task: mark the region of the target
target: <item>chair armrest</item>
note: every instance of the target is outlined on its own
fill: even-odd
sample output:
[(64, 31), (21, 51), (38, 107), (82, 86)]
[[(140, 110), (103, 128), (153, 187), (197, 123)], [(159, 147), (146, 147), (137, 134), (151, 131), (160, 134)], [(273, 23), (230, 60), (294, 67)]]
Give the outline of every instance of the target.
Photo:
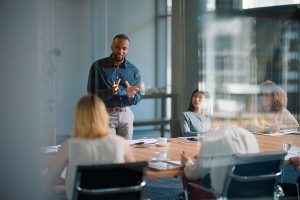
[(184, 192), (185, 194), (186, 199), (190, 200), (203, 199), (208, 199), (212, 200), (212, 199), (216, 200), (218, 197), (218, 195), (212, 190), (201, 185), (195, 183), (189, 182), (191, 183), (188, 183), (186, 188)]
[(261, 175), (249, 176), (244, 176), (236, 175), (232, 173), (231, 172), (231, 176), (232, 178), (241, 182), (246, 181), (256, 181), (263, 180), (272, 179), (276, 177), (280, 177), (278, 176), (282, 175), (282, 170), (279, 171), (279, 172), (272, 174)]
[(147, 182), (143, 181), (138, 185), (122, 187), (107, 188), (97, 189), (90, 189), (82, 188), (78, 186), (75, 188), (78, 192), (79, 193), (91, 195), (107, 194), (116, 193), (131, 192), (140, 191), (145, 187), (146, 183)]

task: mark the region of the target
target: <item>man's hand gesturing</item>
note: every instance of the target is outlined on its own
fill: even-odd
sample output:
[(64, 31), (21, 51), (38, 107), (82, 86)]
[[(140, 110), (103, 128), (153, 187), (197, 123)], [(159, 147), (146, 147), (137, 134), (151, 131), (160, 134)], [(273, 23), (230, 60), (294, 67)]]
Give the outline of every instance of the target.
[(113, 81), (112, 86), (112, 91), (113, 95), (116, 95), (119, 89), (119, 84), (121, 80), (121, 79), (116, 80), (118, 81)]
[(125, 84), (127, 88), (127, 96), (131, 98), (133, 98), (137, 91), (139, 91), (141, 87), (141, 84), (138, 84), (131, 86), (130, 85), (126, 80), (125, 83)]

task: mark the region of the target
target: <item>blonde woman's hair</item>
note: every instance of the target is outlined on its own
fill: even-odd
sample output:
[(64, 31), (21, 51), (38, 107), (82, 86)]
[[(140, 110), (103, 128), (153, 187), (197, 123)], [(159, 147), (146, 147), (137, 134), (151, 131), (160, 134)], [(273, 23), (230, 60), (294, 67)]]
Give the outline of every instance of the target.
[(288, 102), (287, 94), (282, 88), (278, 86), (273, 82), (269, 80), (267, 80), (261, 84), (261, 93), (268, 93), (272, 94), (273, 99), (272, 102), (272, 112), (277, 112), (282, 110), (282, 108), (286, 108), (287, 106), (287, 100)]
[(102, 100), (98, 97), (93, 95), (88, 95), (80, 98), (80, 100), (78, 101), (74, 115), (74, 126), (73, 130), (72, 137), (84, 138), (88, 139), (97, 138), (105, 136), (109, 133), (108, 125), (109, 121), (109, 116), (106, 109), (105, 105)]

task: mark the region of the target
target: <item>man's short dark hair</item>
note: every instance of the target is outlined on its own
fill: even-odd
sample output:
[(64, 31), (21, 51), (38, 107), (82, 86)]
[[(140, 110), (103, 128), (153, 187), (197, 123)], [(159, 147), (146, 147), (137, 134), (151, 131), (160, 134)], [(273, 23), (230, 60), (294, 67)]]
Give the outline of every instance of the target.
[(119, 34), (115, 36), (114, 35), (113, 41), (118, 38), (120, 39), (124, 39), (129, 41), (130, 43), (130, 41), (129, 37), (124, 34)]

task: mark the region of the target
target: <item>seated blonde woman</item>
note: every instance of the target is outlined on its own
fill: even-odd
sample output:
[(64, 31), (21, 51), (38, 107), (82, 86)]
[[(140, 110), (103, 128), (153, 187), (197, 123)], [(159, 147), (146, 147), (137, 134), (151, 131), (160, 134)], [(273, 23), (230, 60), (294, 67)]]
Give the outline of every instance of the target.
[(276, 131), (283, 129), (295, 128), (299, 127), (299, 124), (295, 118), (287, 109), (287, 95), (285, 91), (281, 87), (277, 86), (273, 81), (268, 80), (260, 85), (261, 94), (260, 95), (261, 108), (256, 123), (256, 129), (263, 132)]
[(71, 138), (66, 141), (62, 144), (49, 169), (46, 175), (46, 190), (52, 190), (62, 171), (67, 167), (66, 186), (66, 194), (68, 199), (72, 199), (72, 195), (75, 175), (76, 166), (79, 165), (104, 164), (108, 164), (128, 162), (133, 162), (134, 158), (131, 150), (125, 139), (119, 136), (110, 134), (108, 126), (109, 121), (109, 117), (104, 104), (100, 98), (92, 95), (81, 97), (77, 105), (74, 116), (74, 126)]

